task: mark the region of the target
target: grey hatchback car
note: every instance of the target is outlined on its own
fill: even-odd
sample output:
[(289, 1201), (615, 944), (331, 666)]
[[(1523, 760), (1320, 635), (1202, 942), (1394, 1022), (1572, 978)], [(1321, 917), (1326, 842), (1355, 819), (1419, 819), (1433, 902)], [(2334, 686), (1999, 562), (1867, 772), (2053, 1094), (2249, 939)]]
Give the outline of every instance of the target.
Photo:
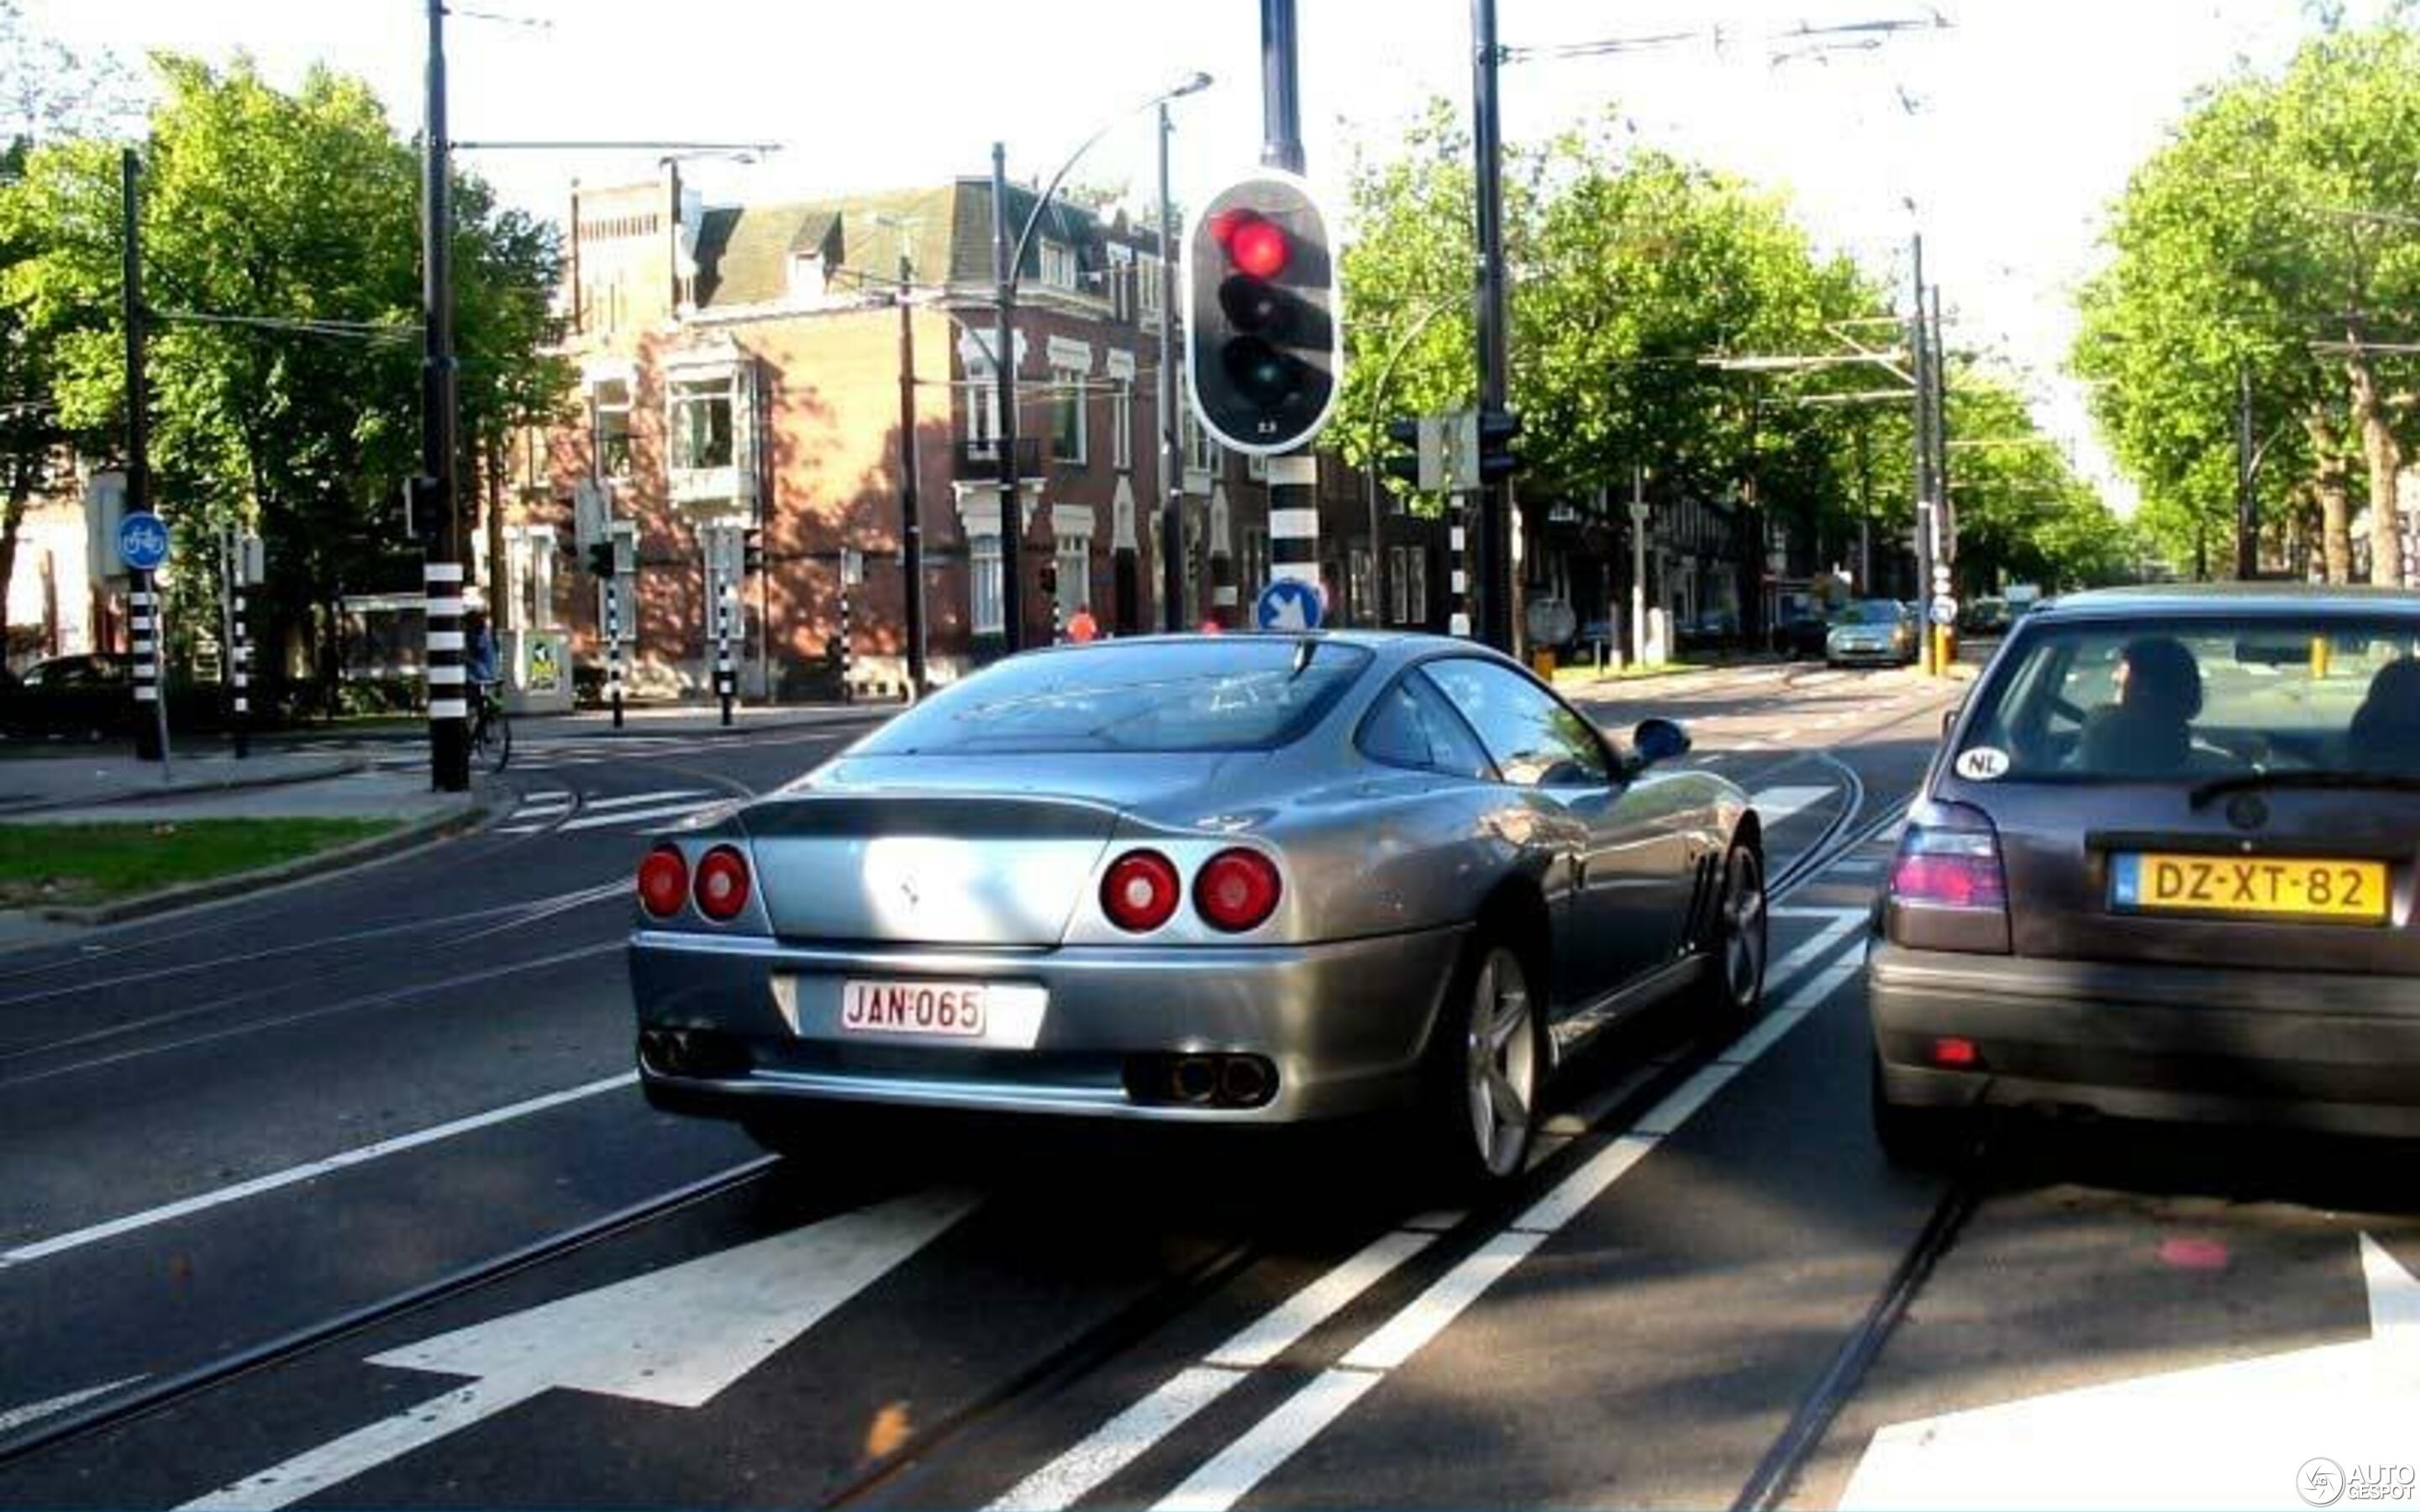
[(2388, 591), (2238, 587), (2146, 589), (2077, 594), (2024, 617), (1953, 719), (1911, 812), (1878, 911), (1869, 963), (1875, 1124), (1893, 1158), (1930, 1165), (1963, 1147), (1978, 1108), (2025, 1107), (2163, 1119), (2245, 1121), (2379, 1136), (2420, 1135), (2420, 932), (2413, 917), (2420, 859), (2420, 594)]
[(1419, 1110), (1443, 1166), (1481, 1180), (1519, 1171), (1548, 1070), (1594, 1032), (1677, 992), (1699, 999), (1710, 1028), (1736, 1028), (1761, 1002), (1766, 925), (1759, 825), (1741, 790), (1718, 776), (1666, 763), (1688, 748), (1678, 726), (1651, 719), (1623, 749), (1506, 656), (1425, 635), (1149, 637), (1038, 652), (1008, 659), (922, 702), (799, 782), (670, 837), (643, 861), (630, 956), (643, 1087), (658, 1106), (737, 1120), (774, 1149), (829, 1152), (838, 1110), (860, 1103), (1218, 1124), (1289, 1122), (1405, 1106)]

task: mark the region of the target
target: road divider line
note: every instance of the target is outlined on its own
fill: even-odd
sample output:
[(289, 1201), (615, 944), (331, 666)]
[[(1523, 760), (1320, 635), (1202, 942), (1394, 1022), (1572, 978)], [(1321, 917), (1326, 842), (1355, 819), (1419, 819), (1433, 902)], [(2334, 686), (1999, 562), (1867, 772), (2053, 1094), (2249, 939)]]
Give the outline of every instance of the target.
[[(1305, 1385), (1198, 1468), (1156, 1506), (1157, 1512), (1222, 1512), (1233, 1506), (1395, 1369), (1406, 1362), (1534, 1251), (1682, 1128), (1717, 1091), (1838, 988), (1862, 961), (1862, 949), (1852, 944), (1812, 976), (1761, 1029), (1755, 1044), (1710, 1063), (1530, 1207), (1446, 1273), (1327, 1370)], [(1853, 918), (1837, 922), (1832, 944), (1855, 924)]]
[(708, 798), (716, 795), (712, 789), (683, 789), (606, 796), (592, 795), (583, 800), (583, 811), (590, 812), (662, 803), (684, 799)]
[(374, 1161), (634, 1085), (636, 1072), (625, 1072), (367, 1145), (2, 1252), (0, 1269), (41, 1259)]
[(992, 1512), (1061, 1512), (1119, 1472), (1258, 1368), (1270, 1362), (1435, 1241), (1438, 1231), (1406, 1227), (1387, 1232), (1251, 1322), (1209, 1353), (1021, 1481), (991, 1504)]
[(0, 1438), (16, 1429), (146, 1379), (147, 1374), (140, 1373), (24, 1405), (0, 1412)]

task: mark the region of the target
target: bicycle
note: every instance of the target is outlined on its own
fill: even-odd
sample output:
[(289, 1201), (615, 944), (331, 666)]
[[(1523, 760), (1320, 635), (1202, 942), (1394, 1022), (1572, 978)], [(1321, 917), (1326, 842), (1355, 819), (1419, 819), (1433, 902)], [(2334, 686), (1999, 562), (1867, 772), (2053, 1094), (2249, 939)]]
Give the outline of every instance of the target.
[(474, 685), (475, 704), (470, 736), (471, 758), (473, 764), (494, 774), (502, 774), (509, 761), (512, 742), (511, 721), (501, 701), (494, 691), (500, 684), (482, 680)]

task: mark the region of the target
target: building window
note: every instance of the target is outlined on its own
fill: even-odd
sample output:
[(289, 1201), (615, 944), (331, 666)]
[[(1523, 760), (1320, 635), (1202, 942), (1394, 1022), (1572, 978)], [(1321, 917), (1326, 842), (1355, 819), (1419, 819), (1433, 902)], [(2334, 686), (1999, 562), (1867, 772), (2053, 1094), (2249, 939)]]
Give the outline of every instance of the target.
[(1073, 369), (1053, 367), (1052, 374), (1054, 451), (1062, 463), (1081, 467), (1088, 462), (1085, 376)]
[(1162, 285), (1161, 261), (1154, 256), (1142, 255), (1136, 258), (1137, 298), (1136, 304), (1141, 318), (1156, 321), (1162, 303)]
[(1269, 552), (1269, 536), (1266, 528), (1256, 526), (1247, 528), (1243, 532), (1243, 557), (1240, 587), (1245, 596), (1256, 595), (1268, 582)]
[(1056, 544), (1057, 602), (1063, 621), (1080, 608), (1090, 608), (1092, 598), (1090, 536), (1069, 534), (1059, 536)]
[(1113, 318), (1122, 321), (1132, 319), (1135, 305), (1134, 285), (1136, 267), (1132, 249), (1111, 243), (1108, 249), (1107, 280)]
[(999, 410), (996, 377), (987, 371), (970, 378), (966, 384), (966, 430), (968, 457), (978, 459), (995, 457)]
[(674, 380), (671, 396), (671, 468), (685, 471), (728, 469), (734, 462), (732, 386), (728, 377)]
[(1246, 471), (1248, 478), (1254, 481), (1265, 481), (1268, 473), (1268, 458), (1264, 455), (1254, 453), (1246, 455)]
[(511, 587), (510, 626), (517, 629), (542, 630), (555, 628), (554, 571), (557, 544), (554, 527), (543, 525), (515, 529), (507, 532), (507, 552)]
[(1180, 436), (1185, 468), (1189, 471), (1210, 472), (1215, 466), (1214, 444), (1195, 415), (1190, 403), (1185, 403), (1179, 408)]
[(1072, 291), (1078, 287), (1078, 262), (1074, 247), (1046, 239), (1040, 245), (1040, 276), (1043, 283), (1050, 287)]
[(1389, 620), (1396, 625), (1423, 625), (1428, 618), (1425, 583), (1426, 549), (1417, 546), (1396, 546), (1389, 549), (1390, 575), (1388, 584)]
[(971, 570), (970, 591), (971, 629), (975, 635), (996, 635), (1004, 632), (1001, 541), (997, 534), (974, 535), (970, 543)]
[(1357, 619), (1372, 622), (1376, 621), (1375, 588), (1373, 575), (1373, 555), (1366, 547), (1350, 547), (1347, 552), (1347, 594), (1351, 613)]
[(1131, 379), (1118, 379), (1114, 390), (1112, 425), (1113, 467), (1120, 471), (1130, 471), (1133, 465), (1133, 384)]
[(628, 381), (622, 379), (603, 379), (594, 387), (594, 445), (599, 475), (612, 478), (628, 477), (631, 460), (631, 404)]

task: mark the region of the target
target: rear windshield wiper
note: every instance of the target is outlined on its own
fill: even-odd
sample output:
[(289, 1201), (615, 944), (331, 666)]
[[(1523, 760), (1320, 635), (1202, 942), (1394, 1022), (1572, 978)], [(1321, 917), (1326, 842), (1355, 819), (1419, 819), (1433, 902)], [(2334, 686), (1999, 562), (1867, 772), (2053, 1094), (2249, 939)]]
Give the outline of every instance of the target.
[(2191, 806), (2197, 810), (2226, 795), (2258, 789), (2275, 788), (2328, 790), (2382, 790), (2420, 793), (2420, 775), (2372, 772), (2319, 770), (2297, 770), (2240, 773), (2206, 781), (2191, 792)]

